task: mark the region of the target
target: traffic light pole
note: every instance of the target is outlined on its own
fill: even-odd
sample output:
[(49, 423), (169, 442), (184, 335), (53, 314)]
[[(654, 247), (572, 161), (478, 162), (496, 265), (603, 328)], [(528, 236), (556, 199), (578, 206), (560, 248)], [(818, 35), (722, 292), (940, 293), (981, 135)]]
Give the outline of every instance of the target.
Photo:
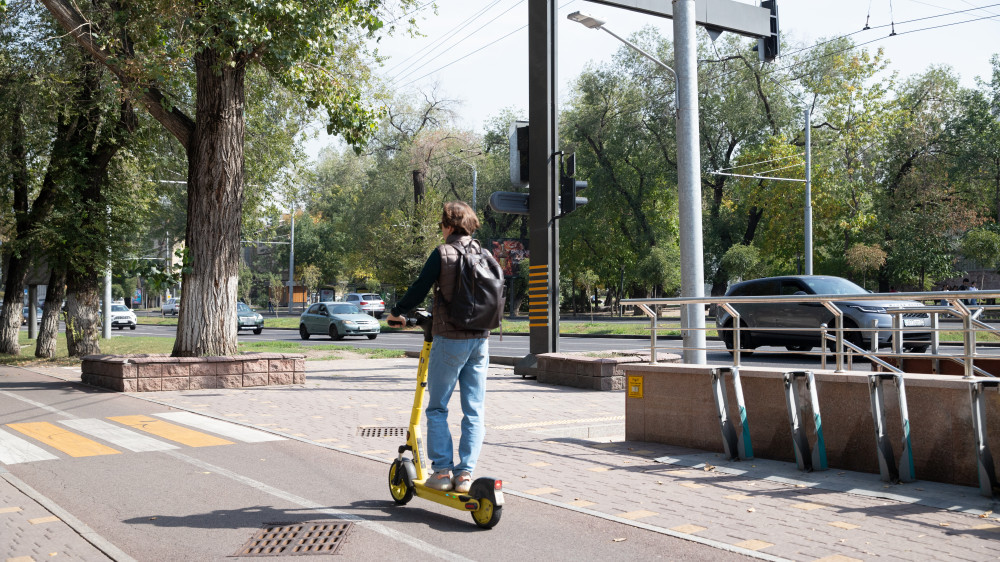
[[(697, 77), (697, 48), (694, 0), (673, 0), (673, 23), (676, 76), (679, 88), (677, 95), (677, 143), (678, 193), (681, 271), (681, 297), (704, 297), (704, 288), (701, 187)], [(706, 364), (706, 339), (704, 305), (690, 303), (682, 308), (681, 327), (683, 343), (683, 362), (693, 364)]]
[(530, 261), (528, 291), (529, 303), (529, 356), (525, 358), (526, 364), (534, 365), (534, 355), (558, 351), (558, 249), (559, 233), (556, 219), (559, 171), (556, 155), (558, 148), (557, 53), (557, 26), (558, 6), (555, 0), (533, 1), (528, 3), (529, 29), (529, 148), (529, 199)]

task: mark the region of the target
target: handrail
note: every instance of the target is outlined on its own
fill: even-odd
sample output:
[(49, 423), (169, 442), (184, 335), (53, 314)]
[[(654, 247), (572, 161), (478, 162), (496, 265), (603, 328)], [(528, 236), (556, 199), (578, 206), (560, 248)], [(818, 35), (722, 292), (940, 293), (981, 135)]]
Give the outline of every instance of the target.
[[(836, 371), (843, 371), (845, 354), (850, 360), (852, 352), (861, 354), (870, 360), (894, 372), (902, 372), (877, 356), (877, 340), (873, 340), (873, 350), (865, 350), (847, 340), (845, 333), (860, 332), (892, 332), (892, 353), (882, 354), (894, 357), (913, 356), (904, 352), (901, 334), (914, 328), (902, 326), (901, 316), (913, 312), (929, 314), (932, 320), (931, 326), (922, 329), (932, 331), (932, 340), (927, 342), (935, 359), (944, 358), (964, 366), (966, 379), (977, 375), (993, 377), (990, 373), (974, 365), (976, 354), (976, 329), (1000, 336), (1000, 330), (978, 319), (986, 310), (1000, 310), (1000, 305), (968, 304), (972, 300), (983, 302), (988, 299), (1000, 299), (1000, 290), (983, 290), (972, 292), (941, 291), (935, 292), (877, 293), (833, 295), (712, 296), (703, 297), (644, 298), (622, 299), (621, 304), (637, 306), (650, 320), (650, 363), (657, 362), (656, 335), (659, 331), (673, 328), (657, 324), (659, 307), (680, 307), (691, 304), (715, 305), (727, 311), (735, 319), (731, 329), (733, 365), (740, 367), (740, 331), (740, 316), (732, 304), (789, 303), (816, 303), (830, 310), (834, 318), (834, 327), (817, 327), (824, 369), (826, 365), (826, 341), (835, 342)], [(884, 313), (893, 316), (893, 326), (883, 328), (877, 324), (846, 329), (843, 325), (843, 314), (834, 303), (846, 301), (871, 301), (876, 300), (932, 301), (936, 304), (921, 306), (886, 306)], [(938, 318), (943, 315), (962, 320), (963, 354), (959, 356), (938, 355)], [(754, 331), (787, 331), (791, 329), (806, 330), (808, 328), (754, 327)], [(697, 328), (706, 331), (715, 328)]]

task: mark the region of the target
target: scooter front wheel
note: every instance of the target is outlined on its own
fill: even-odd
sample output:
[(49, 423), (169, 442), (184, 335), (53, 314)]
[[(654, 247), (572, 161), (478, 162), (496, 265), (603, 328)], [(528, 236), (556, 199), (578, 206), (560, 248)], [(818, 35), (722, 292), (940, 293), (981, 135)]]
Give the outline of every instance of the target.
[(473, 519), (477, 526), (484, 529), (490, 529), (499, 523), (502, 513), (502, 506), (494, 504), (490, 498), (483, 497), (478, 499), (479, 503), (479, 508), (471, 513)]
[(410, 501), (414, 495), (414, 487), (408, 483), (406, 477), (406, 471), (401, 461), (397, 459), (391, 464), (388, 479), (390, 494), (397, 505), (404, 505)]

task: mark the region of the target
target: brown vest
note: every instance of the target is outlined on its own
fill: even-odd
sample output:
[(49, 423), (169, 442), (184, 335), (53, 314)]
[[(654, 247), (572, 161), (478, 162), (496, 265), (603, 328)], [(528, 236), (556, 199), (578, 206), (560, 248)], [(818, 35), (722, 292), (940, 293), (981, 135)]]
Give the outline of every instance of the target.
[[(436, 284), (432, 310), (433, 320), (432, 335), (453, 339), (489, 338), (489, 330), (464, 330), (453, 325), (448, 313), (446, 301), (450, 302), (454, 294), (458, 260), (461, 254), (451, 243), (460, 242), (464, 245), (468, 245), (472, 240), (471, 236), (453, 234), (447, 238), (446, 243), (437, 247), (441, 260), (441, 270)], [(477, 246), (478, 242), (473, 246)]]

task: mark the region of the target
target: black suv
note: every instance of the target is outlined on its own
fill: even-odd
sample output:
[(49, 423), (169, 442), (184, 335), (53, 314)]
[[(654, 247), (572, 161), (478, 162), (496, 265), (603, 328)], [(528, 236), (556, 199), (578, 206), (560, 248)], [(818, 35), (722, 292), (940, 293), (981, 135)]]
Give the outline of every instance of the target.
[[(732, 305), (740, 315), (740, 350), (752, 350), (761, 346), (783, 346), (792, 351), (809, 351), (820, 343), (820, 325), (825, 323), (831, 332), (836, 328), (833, 314), (819, 302), (742, 303)], [(833, 302), (844, 313), (844, 339), (863, 349), (871, 349), (872, 329), (877, 319), (879, 347), (892, 345), (892, 315), (886, 313), (886, 309), (920, 307), (925, 305), (915, 301), (889, 300), (854, 300), (848, 299)], [(735, 284), (727, 291), (726, 296), (831, 295), (861, 295), (869, 293), (865, 289), (843, 278), (832, 276), (785, 276), (750, 280)], [(905, 312), (902, 319), (904, 329), (917, 328), (903, 332), (903, 346), (906, 351), (918, 353), (925, 351), (930, 343), (930, 314), (921, 312)], [(716, 322), (719, 333), (729, 351), (733, 351), (733, 317), (719, 306)]]

